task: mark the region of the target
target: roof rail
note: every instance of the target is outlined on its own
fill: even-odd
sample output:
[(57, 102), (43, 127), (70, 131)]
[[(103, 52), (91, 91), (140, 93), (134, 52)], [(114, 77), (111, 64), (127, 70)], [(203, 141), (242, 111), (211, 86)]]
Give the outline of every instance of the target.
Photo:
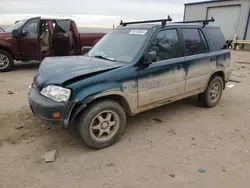
[(172, 20), (172, 19), (168, 14), (168, 18), (166, 19), (151, 20), (140, 21), (132, 22), (124, 22), (121, 20), (120, 24), (121, 26), (125, 26), (133, 24), (149, 23), (161, 22), (162, 26), (165, 26), (166, 24), (166, 22), (171, 22)]
[(172, 22), (175, 23), (203, 23), (203, 27), (204, 27), (210, 23), (208, 22), (214, 22), (215, 20), (212, 16), (211, 19), (203, 20), (198, 20), (190, 21), (176, 22)]

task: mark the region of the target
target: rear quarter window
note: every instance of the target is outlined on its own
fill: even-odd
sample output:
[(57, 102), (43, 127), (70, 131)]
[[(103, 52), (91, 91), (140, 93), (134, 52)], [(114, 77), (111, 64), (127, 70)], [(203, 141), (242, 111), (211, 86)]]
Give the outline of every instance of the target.
[(216, 27), (208, 27), (207, 26), (206, 31), (210, 38), (214, 48), (214, 50), (219, 50), (227, 48), (226, 43), (224, 36), (221, 31), (220, 28)]
[(70, 24), (69, 20), (60, 20), (56, 22), (54, 28), (54, 33), (67, 33), (69, 30)]

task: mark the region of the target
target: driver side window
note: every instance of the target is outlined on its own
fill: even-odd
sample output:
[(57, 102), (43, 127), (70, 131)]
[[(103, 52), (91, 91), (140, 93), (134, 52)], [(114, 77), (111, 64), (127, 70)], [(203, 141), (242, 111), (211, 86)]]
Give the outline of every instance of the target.
[(22, 29), (22, 33), (26, 35), (30, 36), (38, 34), (38, 32), (37, 19), (33, 19), (33, 20), (28, 21), (24, 26)]
[(161, 31), (154, 37), (154, 38), (149, 48), (149, 52), (152, 51), (156, 51), (157, 57), (157, 61), (161, 61), (175, 58), (180, 57), (180, 47), (179, 42), (178, 33), (176, 29), (169, 29)]

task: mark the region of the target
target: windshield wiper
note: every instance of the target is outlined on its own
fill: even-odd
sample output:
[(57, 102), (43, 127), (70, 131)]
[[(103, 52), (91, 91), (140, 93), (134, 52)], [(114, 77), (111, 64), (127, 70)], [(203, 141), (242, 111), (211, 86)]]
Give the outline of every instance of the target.
[(103, 55), (93, 55), (95, 56), (91, 56), (93, 57), (102, 59), (111, 61), (115, 61), (115, 59), (114, 58), (110, 58)]

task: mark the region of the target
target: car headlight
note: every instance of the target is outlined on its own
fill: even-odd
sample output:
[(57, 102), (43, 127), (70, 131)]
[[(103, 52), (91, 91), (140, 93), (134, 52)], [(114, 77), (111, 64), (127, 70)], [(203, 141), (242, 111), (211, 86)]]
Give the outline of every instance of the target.
[(42, 89), (41, 94), (45, 96), (46, 97), (58, 102), (65, 101), (69, 100), (71, 92), (71, 90), (69, 89), (64, 88), (59, 86), (51, 85), (48, 86)]

